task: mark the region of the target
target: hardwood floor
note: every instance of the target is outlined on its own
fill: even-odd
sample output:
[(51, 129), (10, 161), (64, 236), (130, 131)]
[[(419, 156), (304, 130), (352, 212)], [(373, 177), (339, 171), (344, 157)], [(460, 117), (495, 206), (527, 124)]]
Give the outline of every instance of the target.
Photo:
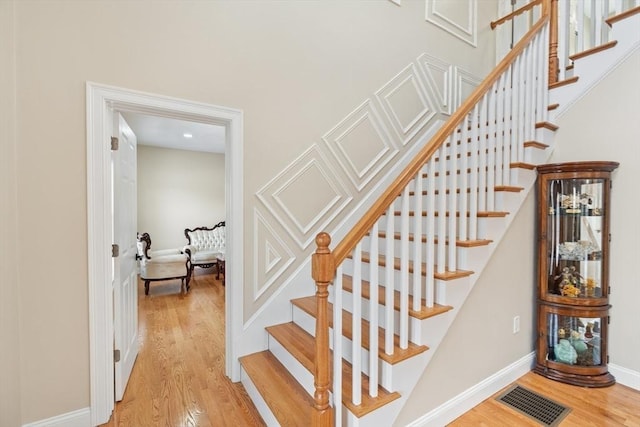
[(220, 280), (215, 280), (215, 273), (196, 268), (188, 295), (180, 295), (180, 280), (152, 282), (149, 295), (145, 297), (143, 282), (138, 283), (140, 351), (122, 401), (116, 404), (115, 411), (106, 427), (140, 427), (149, 426), (184, 427), (189, 426), (208, 427), (232, 426), (236, 427), (261, 426), (265, 424), (241, 384), (232, 382), (224, 375), (225, 357), (225, 321), (224, 312), (225, 290)]
[[(521, 386), (528, 389), (571, 409), (570, 413), (559, 423), (560, 427), (611, 427), (615, 426), (640, 427), (640, 392), (619, 384), (604, 388), (588, 388), (569, 385), (548, 379), (537, 374), (530, 372), (515, 382)], [(524, 416), (495, 399), (502, 391), (483, 402), (451, 423), (449, 427), (502, 427), (523, 426), (539, 427), (541, 424)]]
[[(152, 283), (149, 295), (145, 297), (143, 283), (139, 281), (139, 329), (141, 348), (122, 402), (117, 403), (111, 419), (104, 427), (144, 427), (148, 426), (183, 427), (189, 426), (206, 427), (248, 427), (265, 425), (242, 385), (233, 383), (224, 375), (224, 288), (220, 280), (215, 280), (215, 273), (197, 269), (189, 295), (180, 295), (180, 280)], [(567, 385), (530, 373), (516, 381), (522, 386), (573, 409), (561, 423), (560, 427), (604, 427), (613, 426), (640, 427), (640, 392), (618, 384), (607, 388), (591, 389)], [(495, 396), (486, 400), (451, 423), (449, 427), (527, 427), (539, 427), (540, 424), (496, 401)]]

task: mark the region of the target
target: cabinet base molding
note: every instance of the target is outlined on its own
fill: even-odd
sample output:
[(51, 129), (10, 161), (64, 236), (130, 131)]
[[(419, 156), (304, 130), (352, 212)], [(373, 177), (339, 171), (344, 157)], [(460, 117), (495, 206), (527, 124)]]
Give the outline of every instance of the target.
[(603, 374), (595, 375), (577, 375), (556, 370), (543, 365), (535, 364), (533, 371), (536, 373), (550, 379), (573, 385), (584, 387), (589, 387), (593, 388), (606, 387), (613, 385), (616, 381), (614, 376), (607, 372)]

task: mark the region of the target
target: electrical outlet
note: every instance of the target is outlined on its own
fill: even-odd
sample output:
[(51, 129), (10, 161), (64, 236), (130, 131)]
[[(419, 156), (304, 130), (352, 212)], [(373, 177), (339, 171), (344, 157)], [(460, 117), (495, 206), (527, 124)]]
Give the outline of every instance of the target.
[(513, 319), (513, 334), (515, 334), (519, 332), (520, 330), (520, 316), (515, 316)]

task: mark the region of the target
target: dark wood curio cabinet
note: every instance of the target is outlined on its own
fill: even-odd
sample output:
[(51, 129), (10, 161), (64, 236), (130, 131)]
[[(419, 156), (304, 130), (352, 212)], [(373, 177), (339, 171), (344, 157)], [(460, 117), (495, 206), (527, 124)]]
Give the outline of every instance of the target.
[(537, 329), (538, 333), (535, 372), (552, 379), (576, 385), (590, 387), (602, 387), (614, 384), (615, 379), (608, 371), (607, 345), (610, 307), (608, 275), (610, 234), (609, 230), (611, 175), (619, 163), (594, 161), (542, 165), (537, 167), (538, 175), (537, 189), (538, 205), (537, 221), (538, 245), (538, 314)]

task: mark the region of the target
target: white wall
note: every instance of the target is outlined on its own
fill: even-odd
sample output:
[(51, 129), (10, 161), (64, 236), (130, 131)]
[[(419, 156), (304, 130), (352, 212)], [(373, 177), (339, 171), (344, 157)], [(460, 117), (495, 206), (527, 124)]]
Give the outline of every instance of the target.
[(640, 49), (631, 56), (556, 121), (560, 128), (557, 134), (557, 146), (551, 162), (590, 160), (616, 161), (621, 164), (612, 176), (610, 265), (611, 315), (609, 348), (610, 362), (631, 370), (640, 378), (640, 301), (640, 282), (637, 277), (637, 263), (640, 258), (640, 224), (638, 220), (638, 184), (640, 180), (640, 121), (638, 115), (640, 111), (640, 85), (637, 77), (640, 72)]
[(187, 242), (184, 232), (184, 228), (194, 228), (200, 226), (210, 227), (225, 219), (225, 156), (220, 154), (170, 149), (143, 145), (138, 145), (138, 232), (148, 232), (152, 240), (152, 249), (182, 248)]
[(18, 223), (16, 198), (17, 194), (16, 169), (15, 100), (15, 73), (14, 24), (13, 20), (14, 6), (11, 2), (0, 2), (0, 77), (0, 237), (0, 291), (0, 426), (15, 426), (21, 423), (20, 364), (20, 302), (16, 244)]

